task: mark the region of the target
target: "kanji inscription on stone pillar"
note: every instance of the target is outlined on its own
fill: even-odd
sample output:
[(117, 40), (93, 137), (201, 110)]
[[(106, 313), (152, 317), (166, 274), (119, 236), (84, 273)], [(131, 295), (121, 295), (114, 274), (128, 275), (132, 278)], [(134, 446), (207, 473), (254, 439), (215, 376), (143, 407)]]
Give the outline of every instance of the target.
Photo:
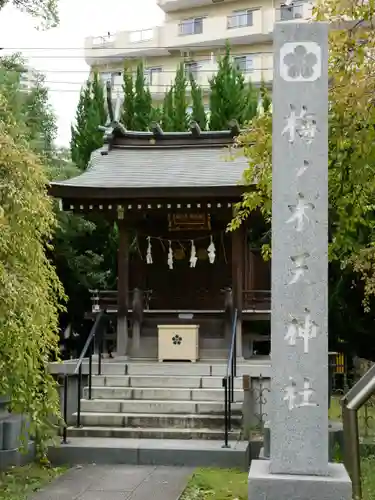
[(328, 473), (328, 346), (327, 318), (328, 252), (328, 30), (326, 23), (286, 23), (275, 24), (274, 37), (273, 125), (272, 290), (271, 346), (272, 370), (271, 453), (270, 472), (284, 474), (323, 475)]

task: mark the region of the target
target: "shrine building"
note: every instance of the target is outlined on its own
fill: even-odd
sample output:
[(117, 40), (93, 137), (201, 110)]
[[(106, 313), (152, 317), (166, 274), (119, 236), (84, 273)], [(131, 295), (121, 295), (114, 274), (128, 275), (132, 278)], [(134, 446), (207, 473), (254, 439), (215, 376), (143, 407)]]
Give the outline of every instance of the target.
[[(239, 202), (245, 189), (241, 181), (247, 162), (232, 146), (240, 130), (234, 121), (226, 131), (203, 131), (193, 122), (189, 132), (165, 132), (155, 123), (150, 132), (128, 131), (118, 121), (113, 121), (110, 129), (106, 129), (104, 146), (93, 153), (87, 170), (79, 176), (64, 181), (50, 183), (50, 194), (60, 200), (61, 209), (81, 215), (99, 213), (118, 228), (117, 290), (99, 290), (92, 293), (92, 315), (104, 310), (116, 320), (115, 356), (127, 356), (133, 359), (208, 359), (212, 358), (227, 359), (231, 336), (233, 312), (237, 309), (237, 357), (249, 358), (257, 354), (269, 354), (270, 286), (270, 263), (265, 262), (251, 240), (252, 228), (258, 224), (262, 216), (253, 213), (236, 231), (230, 232), (226, 230), (232, 218), (235, 204)], [(170, 335), (171, 349), (161, 352), (161, 335)], [(194, 339), (190, 348), (185, 340), (180, 354), (177, 349), (185, 339)]]

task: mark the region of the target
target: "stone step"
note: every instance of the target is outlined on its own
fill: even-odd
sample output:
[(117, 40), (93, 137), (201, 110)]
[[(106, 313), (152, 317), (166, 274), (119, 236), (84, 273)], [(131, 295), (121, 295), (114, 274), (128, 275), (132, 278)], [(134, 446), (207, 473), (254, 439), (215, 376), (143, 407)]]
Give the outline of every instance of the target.
[(114, 361), (105, 363), (102, 364), (102, 374), (105, 375), (179, 375), (177, 376), (186, 375), (204, 375), (208, 376), (211, 375), (211, 365), (207, 363), (193, 363), (189, 362), (167, 363), (162, 362), (146, 363), (139, 362), (135, 363), (118, 362)]
[(186, 440), (135, 439), (72, 437), (67, 444), (51, 446), (48, 451), (48, 456), (53, 465), (100, 464), (164, 465), (177, 466), (206, 467), (226, 467), (248, 470), (250, 461), (250, 447), (248, 441), (235, 441), (230, 443), (230, 447), (223, 448), (223, 440), (196, 440), (192, 439)]
[[(69, 427), (67, 431), (68, 437), (93, 437), (116, 438), (153, 439), (193, 439), (224, 440), (224, 431), (220, 429), (200, 428), (167, 428), (119, 427), (91, 427), (87, 426), (78, 428), (74, 427)], [(239, 430), (229, 432), (229, 440), (240, 440), (241, 431)]]
[[(162, 362), (147, 362), (149, 363), (118, 361), (114, 360), (109, 362), (102, 362), (102, 375), (155, 375), (184, 376), (219, 376), (223, 377), (227, 371), (227, 362), (208, 363), (202, 362), (193, 363), (189, 362), (178, 362), (174, 363)], [(251, 364), (237, 364), (237, 375), (249, 374), (251, 376), (259, 376), (260, 373), (264, 377), (270, 377), (270, 361), (266, 360), (255, 361)], [(97, 362), (93, 362), (93, 372), (97, 374)]]
[[(224, 401), (201, 401), (197, 402), (193, 401), (152, 400), (127, 400), (101, 399), (91, 399), (93, 400), (81, 399), (81, 411), (86, 412), (131, 413), (147, 413), (190, 414), (222, 414), (224, 411)], [(235, 411), (241, 411), (242, 407), (241, 403), (234, 403), (231, 408)]]
[[(181, 400), (186, 401), (190, 400), (195, 401), (216, 401), (223, 402), (225, 396), (223, 388), (201, 389), (177, 388), (170, 388), (166, 387), (160, 388), (104, 387), (92, 387), (92, 399), (121, 400), (174, 400), (176, 401)], [(240, 403), (243, 399), (243, 390), (234, 390), (234, 400)], [(84, 388), (84, 397), (88, 400), (88, 388)]]
[[(98, 387), (106, 386), (107, 387), (122, 387), (145, 388), (188, 388), (192, 389), (205, 388), (222, 388), (222, 382), (223, 378), (219, 376), (176, 376), (160, 375), (156, 376), (150, 375), (143, 375), (133, 376), (117, 375), (97, 376), (97, 375), (93, 377), (93, 386)], [(242, 377), (237, 377), (234, 381), (234, 387), (237, 389), (242, 389)]]
[[(81, 412), (81, 425), (85, 427), (110, 427), (114, 428), (118, 427), (155, 428), (175, 428), (182, 429), (186, 428), (191, 429), (207, 428), (224, 430), (224, 416), (212, 414), (181, 414), (141, 413)], [(235, 413), (232, 417), (233, 428), (237, 429), (241, 428), (242, 422), (242, 416)], [(78, 415), (74, 414), (75, 418)]]

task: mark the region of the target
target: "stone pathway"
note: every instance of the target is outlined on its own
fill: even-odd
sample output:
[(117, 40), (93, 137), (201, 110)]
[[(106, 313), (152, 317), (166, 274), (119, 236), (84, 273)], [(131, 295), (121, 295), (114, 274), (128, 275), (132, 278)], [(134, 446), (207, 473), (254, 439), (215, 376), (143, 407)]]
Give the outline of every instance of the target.
[(177, 500), (184, 489), (194, 469), (184, 467), (150, 466), (105, 465), (106, 466), (87, 465), (73, 468), (50, 485), (32, 496), (27, 500), (152, 500)]

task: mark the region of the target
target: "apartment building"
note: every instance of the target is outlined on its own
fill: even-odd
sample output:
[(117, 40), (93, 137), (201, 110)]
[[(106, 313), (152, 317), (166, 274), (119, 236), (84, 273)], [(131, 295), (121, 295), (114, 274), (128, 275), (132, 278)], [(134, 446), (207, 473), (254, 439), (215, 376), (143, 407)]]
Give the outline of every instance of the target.
[(233, 57), (247, 80), (258, 86), (262, 81), (271, 86), (272, 82), (272, 48), (273, 28), (276, 21), (285, 21), (296, 18), (309, 19), (312, 13), (312, 4), (309, 0), (285, 5), (276, 0), (204, 0), (157, 0), (158, 5), (165, 12), (165, 20), (162, 25), (138, 31), (124, 31), (113, 34), (88, 37), (85, 41), (85, 59), (90, 66), (101, 73), (103, 81), (111, 81), (115, 93), (122, 92), (122, 71), (125, 60), (133, 62), (135, 68), (138, 60), (144, 60), (145, 76), (154, 101), (161, 100), (173, 81), (177, 67), (183, 60), (187, 72), (192, 72), (196, 80), (208, 94), (210, 79), (217, 70), (218, 58), (224, 51), (226, 40), (230, 43)]

